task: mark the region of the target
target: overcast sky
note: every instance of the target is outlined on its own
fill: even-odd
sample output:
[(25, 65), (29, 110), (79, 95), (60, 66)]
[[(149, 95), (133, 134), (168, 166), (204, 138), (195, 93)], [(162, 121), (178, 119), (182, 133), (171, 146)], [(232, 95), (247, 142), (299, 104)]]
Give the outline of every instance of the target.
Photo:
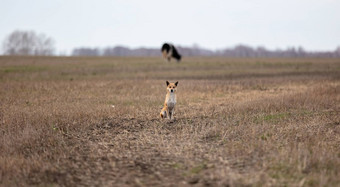
[(302, 46), (308, 50), (333, 50), (340, 45), (340, 0), (218, 0), (170, 0), (166, 1), (156, 0), (0, 0), (0, 42), (14, 30), (33, 30), (39, 33), (43, 33), (53, 38), (56, 42), (57, 53), (64, 52), (70, 53), (73, 48), (82, 46), (93, 47), (103, 47), (121, 45), (132, 47), (160, 47), (162, 43), (167, 41), (184, 46), (191, 46), (195, 44), (208, 49), (218, 49), (233, 46), (239, 44), (246, 44), (252, 46), (263, 46), (269, 49), (285, 49), (290, 46)]

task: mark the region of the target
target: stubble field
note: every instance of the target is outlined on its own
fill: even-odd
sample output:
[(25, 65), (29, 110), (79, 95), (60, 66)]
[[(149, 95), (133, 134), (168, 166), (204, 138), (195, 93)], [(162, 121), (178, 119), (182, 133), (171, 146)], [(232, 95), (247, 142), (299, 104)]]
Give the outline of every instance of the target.
[[(166, 63), (160, 58), (23, 57), (22, 57), (0, 57), (0, 186), (73, 186), (77, 185), (96, 186), (279, 186), (339, 186), (340, 182), (340, 59), (283, 58), (279, 59), (213, 58), (184, 58), (181, 63)], [(166, 94), (166, 80), (179, 82), (177, 90), (176, 121), (172, 123), (160, 120), (159, 116)]]

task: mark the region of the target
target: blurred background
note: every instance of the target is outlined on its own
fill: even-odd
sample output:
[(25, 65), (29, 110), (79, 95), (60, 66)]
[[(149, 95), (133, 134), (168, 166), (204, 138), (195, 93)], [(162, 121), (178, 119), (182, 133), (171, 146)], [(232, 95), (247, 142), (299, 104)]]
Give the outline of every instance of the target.
[(67, 1), (63, 0), (50, 1), (38, 0), (27, 1), (23, 0), (2, 0), (0, 8), (0, 29), (1, 55), (33, 55), (80, 56), (159, 56), (161, 43), (168, 42), (175, 44), (183, 56), (217, 56), (240, 57), (340, 57), (340, 1), (332, 0), (282, 0), (272, 1), (268, 0), (210, 1), (179, 0), (163, 1), (149, 0), (145, 1), (129, 0), (100, 0), (96, 1), (82, 0)]

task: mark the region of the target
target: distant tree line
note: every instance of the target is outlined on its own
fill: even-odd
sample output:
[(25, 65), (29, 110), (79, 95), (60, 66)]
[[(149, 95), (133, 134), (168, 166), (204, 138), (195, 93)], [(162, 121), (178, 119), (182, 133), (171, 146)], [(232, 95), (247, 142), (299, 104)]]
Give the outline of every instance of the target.
[(72, 56), (159, 56), (160, 54), (160, 49), (147, 48), (143, 48), (131, 49), (127, 47), (119, 46), (115, 46), (117, 47), (108, 47), (103, 49), (95, 48), (89, 48), (85, 47), (77, 48), (72, 51)]
[[(333, 51), (326, 51), (322, 52), (318, 51), (307, 51), (300, 47), (291, 47), (284, 50), (280, 49), (274, 50), (269, 50), (263, 47), (256, 47), (256, 48), (245, 45), (238, 45), (234, 47), (217, 50), (211, 50), (202, 48), (197, 45), (193, 45), (192, 47), (188, 47), (176, 46), (180, 54), (184, 56), (210, 56), (233, 57), (329, 57), (340, 57), (340, 46)], [(4, 55), (54, 55), (55, 49), (54, 45), (55, 43), (53, 39), (43, 34), (38, 34), (33, 31), (23, 31), (17, 30), (8, 35), (4, 40), (2, 44)], [(96, 48), (82, 47), (76, 48), (72, 51), (71, 56), (147, 56), (161, 56), (160, 48), (136, 48), (132, 49), (124, 46), (115, 46), (117, 47)]]
[[(178, 52), (184, 56), (210, 56), (233, 57), (329, 57), (333, 58), (336, 57), (340, 57), (340, 47), (333, 51), (320, 52), (316, 51), (314, 52), (305, 50), (301, 47), (295, 48), (296, 47), (291, 47), (284, 50), (279, 49), (275, 50), (269, 50), (263, 47), (258, 47), (254, 48), (246, 45), (238, 45), (231, 48), (227, 48), (219, 50), (211, 50), (198, 47), (199, 46), (187, 47), (177, 46)], [(138, 48), (132, 49), (127, 47), (121, 46), (115, 46), (117, 47), (97, 48), (91, 48), (85, 47), (75, 48), (72, 52), (71, 56), (147, 56), (160, 56), (160, 49), (156, 48)]]

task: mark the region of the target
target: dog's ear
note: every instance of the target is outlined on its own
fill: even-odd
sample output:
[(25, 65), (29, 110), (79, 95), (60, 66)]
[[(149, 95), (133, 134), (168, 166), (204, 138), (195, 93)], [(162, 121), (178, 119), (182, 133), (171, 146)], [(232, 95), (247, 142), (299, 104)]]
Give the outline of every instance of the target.
[(177, 86), (178, 85), (178, 81), (174, 84)]
[(167, 80), (166, 82), (167, 86), (170, 84)]

